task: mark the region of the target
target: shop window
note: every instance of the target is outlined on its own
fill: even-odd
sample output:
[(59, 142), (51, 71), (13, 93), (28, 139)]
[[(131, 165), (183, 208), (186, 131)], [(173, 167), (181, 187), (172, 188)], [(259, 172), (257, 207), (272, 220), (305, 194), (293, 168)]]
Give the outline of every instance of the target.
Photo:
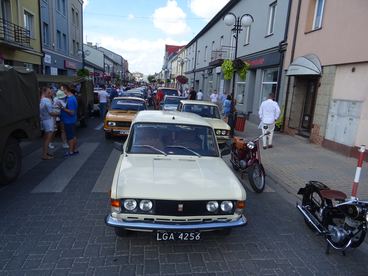
[(278, 68), (271, 68), (263, 70), (262, 83), (261, 91), (260, 96), (260, 102), (261, 102), (267, 99), (270, 93), (276, 93), (277, 83), (278, 72)]
[(275, 2), (271, 3), (269, 7), (268, 25), (267, 30), (267, 35), (272, 35), (274, 32), (275, 18), (277, 2), (276, 0)]
[(245, 98), (245, 96), (246, 82), (237, 82), (236, 85), (236, 90), (235, 97), (237, 104), (244, 104)]

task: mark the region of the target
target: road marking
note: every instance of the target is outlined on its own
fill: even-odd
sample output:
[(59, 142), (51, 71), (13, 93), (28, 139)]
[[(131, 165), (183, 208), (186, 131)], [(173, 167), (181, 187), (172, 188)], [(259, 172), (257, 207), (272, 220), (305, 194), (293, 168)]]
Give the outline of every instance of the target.
[(117, 150), (113, 149), (110, 155), (95, 184), (93, 188), (92, 192), (101, 192), (106, 193), (111, 187), (111, 185), (113, 178), (116, 166), (117, 163), (119, 159), (121, 153)]
[(85, 162), (95, 150), (99, 143), (83, 143), (79, 148), (80, 154), (67, 158), (56, 168), (38, 185), (33, 189), (32, 193), (49, 193), (62, 192), (64, 189), (79, 170)]
[(103, 121), (102, 123), (98, 124), (95, 128), (95, 130), (101, 130), (104, 125)]

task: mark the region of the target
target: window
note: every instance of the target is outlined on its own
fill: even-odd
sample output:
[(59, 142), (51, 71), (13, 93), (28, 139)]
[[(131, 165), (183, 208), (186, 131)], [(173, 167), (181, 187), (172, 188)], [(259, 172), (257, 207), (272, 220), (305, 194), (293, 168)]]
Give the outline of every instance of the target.
[(66, 7), (65, 3), (66, 4), (65, 0), (57, 0), (57, 10), (64, 15), (66, 14)]
[(57, 48), (61, 50), (62, 48), (61, 36), (61, 32), (59, 31), (57, 31)]
[(248, 45), (250, 40), (250, 26), (249, 26), (245, 28), (244, 29), (245, 36), (244, 45)]
[(200, 50), (198, 50), (197, 57), (197, 66), (199, 64)]
[(311, 29), (315, 30), (321, 28), (322, 24), (323, 13), (324, 7), (324, 0), (316, 0), (315, 7), (313, 23), (313, 28)]
[(43, 44), (45, 45), (49, 45), (50, 41), (49, 36), (49, 25), (47, 23), (43, 22)]
[(263, 71), (262, 84), (261, 92), (260, 97), (261, 95), (260, 102), (267, 99), (269, 94), (272, 93), (276, 93), (277, 82), (278, 72), (278, 68), (269, 68), (271, 69), (266, 69)]
[(245, 94), (246, 82), (237, 82), (236, 85), (236, 90), (235, 97), (237, 104), (244, 104), (245, 96)]
[(24, 28), (28, 30), (30, 34), (30, 37), (34, 38), (34, 28), (33, 15), (26, 11), (24, 11)]
[(74, 39), (72, 41), (72, 54), (75, 55), (76, 53), (76, 43)]
[(78, 52), (80, 48), (79, 49), (80, 45), (79, 47), (79, 42), (76, 42), (76, 49), (75, 54), (78, 54)]
[(207, 57), (208, 51), (207, 50), (208, 46), (205, 46), (204, 57), (204, 62), (206, 62), (208, 58)]
[(72, 10), (72, 24), (75, 25), (76, 24), (75, 21), (76, 23), (75, 18), (75, 11), (73, 7)]
[(224, 36), (221, 36), (220, 39), (220, 47), (224, 46), (223, 45)]
[(63, 34), (63, 48), (62, 48), (65, 53), (67, 49), (67, 45), (66, 34)]
[(276, 11), (277, 1), (270, 4), (269, 9), (268, 27), (267, 31), (267, 35), (269, 35), (273, 34), (274, 30), (275, 16)]
[(79, 15), (77, 11), (75, 14), (75, 23), (78, 28), (79, 26)]

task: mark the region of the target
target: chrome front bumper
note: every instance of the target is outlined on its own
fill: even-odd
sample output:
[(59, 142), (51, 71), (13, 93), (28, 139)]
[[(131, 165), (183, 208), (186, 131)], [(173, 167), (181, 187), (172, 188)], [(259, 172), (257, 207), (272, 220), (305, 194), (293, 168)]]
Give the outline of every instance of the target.
[(214, 230), (218, 229), (231, 228), (243, 226), (247, 223), (247, 219), (242, 215), (237, 221), (223, 222), (197, 223), (179, 224), (150, 223), (144, 222), (125, 221), (120, 219), (114, 218), (110, 215), (106, 215), (105, 222), (108, 226), (122, 228), (134, 230), (153, 230), (151, 231), (158, 230), (177, 231), (200, 230)]

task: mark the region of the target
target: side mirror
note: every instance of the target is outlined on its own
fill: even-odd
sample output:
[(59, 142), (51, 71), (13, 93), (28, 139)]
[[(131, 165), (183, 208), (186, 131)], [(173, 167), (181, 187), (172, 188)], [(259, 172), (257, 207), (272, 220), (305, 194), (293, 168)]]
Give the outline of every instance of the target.
[(221, 151), (221, 157), (224, 156), (228, 155), (232, 152), (231, 151), (230, 147), (226, 145)]
[(121, 152), (125, 151), (124, 150), (124, 144), (123, 143), (115, 142), (114, 143), (114, 148)]

